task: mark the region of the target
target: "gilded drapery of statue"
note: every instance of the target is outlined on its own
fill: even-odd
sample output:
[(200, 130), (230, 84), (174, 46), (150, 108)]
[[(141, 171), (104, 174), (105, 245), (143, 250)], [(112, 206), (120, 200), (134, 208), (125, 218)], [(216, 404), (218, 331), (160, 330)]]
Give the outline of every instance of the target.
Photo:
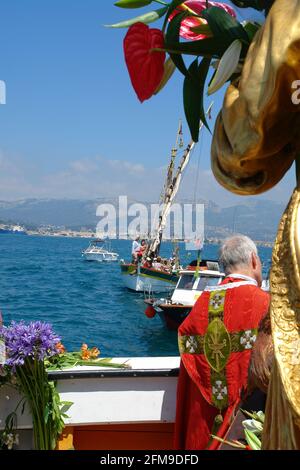
[[(276, 185), (300, 154), (300, 105), (292, 99), (295, 88), (295, 81), (300, 80), (300, 0), (276, 0), (267, 16), (264, 26), (259, 30), (250, 46), (240, 79), (229, 86), (226, 92), (222, 109), (216, 121), (211, 153), (213, 171), (216, 178), (222, 185), (234, 193), (247, 195), (261, 193)], [(270, 279), (272, 300), (270, 313), (275, 357), (268, 393), (263, 449), (300, 449), (300, 180), (281, 219), (273, 253)]]

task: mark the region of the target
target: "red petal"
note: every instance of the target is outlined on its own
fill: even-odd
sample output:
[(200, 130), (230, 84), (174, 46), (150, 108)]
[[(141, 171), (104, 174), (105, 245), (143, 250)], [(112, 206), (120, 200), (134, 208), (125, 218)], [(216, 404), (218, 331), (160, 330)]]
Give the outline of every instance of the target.
[[(199, 20), (196, 18), (191, 16), (186, 18), (181, 22), (180, 35), (182, 37), (189, 40), (199, 40), (205, 38), (206, 36), (192, 32), (190, 28), (192, 28), (199, 25)], [(183, 3), (197, 14), (200, 14), (206, 7), (206, 0), (188, 0)], [(222, 8), (224, 10), (233, 17), (237, 17), (236, 16), (234, 9), (227, 4), (213, 1), (209, 1), (209, 7), (213, 6)], [(169, 21), (181, 11), (185, 11), (183, 5), (179, 5), (176, 10), (174, 10), (168, 19)], [(201, 22), (208, 23), (204, 20), (201, 20)]]
[(141, 102), (151, 97), (154, 93), (161, 81), (164, 73), (165, 52), (161, 52), (151, 51), (152, 48), (164, 48), (164, 39), (162, 31), (158, 29), (151, 29), (143, 23), (136, 23), (129, 28), (124, 40), (124, 50), (125, 60), (133, 87), (138, 97)]

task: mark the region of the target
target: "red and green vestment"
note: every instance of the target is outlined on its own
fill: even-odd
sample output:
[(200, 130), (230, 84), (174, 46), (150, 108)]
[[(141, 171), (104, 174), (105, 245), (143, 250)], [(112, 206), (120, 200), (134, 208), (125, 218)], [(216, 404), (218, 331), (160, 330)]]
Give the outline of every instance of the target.
[(247, 391), (248, 369), (253, 345), (256, 339), (258, 326), (261, 320), (267, 313), (269, 305), (269, 294), (258, 288), (255, 281), (243, 276), (234, 275), (227, 278), (218, 286), (205, 290), (200, 297), (189, 315), (179, 328), (178, 333), (179, 348), (181, 356), (181, 362), (177, 393), (177, 400), (175, 434), (175, 448), (192, 450), (201, 449), (217, 449), (219, 442), (210, 438), (212, 433), (224, 438), (234, 412), (241, 400), (242, 394)]

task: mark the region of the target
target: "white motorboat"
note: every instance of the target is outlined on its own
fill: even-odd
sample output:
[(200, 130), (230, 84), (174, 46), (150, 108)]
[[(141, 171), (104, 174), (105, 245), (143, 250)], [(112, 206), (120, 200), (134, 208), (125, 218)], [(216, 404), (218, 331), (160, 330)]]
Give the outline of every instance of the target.
[(180, 276), (175, 289), (170, 299), (162, 298), (150, 298), (145, 300), (147, 307), (145, 313), (147, 317), (152, 318), (157, 312), (164, 323), (169, 330), (176, 330), (190, 312), (203, 291), (208, 286), (216, 286), (221, 283), (225, 275), (220, 271), (218, 261), (204, 260), (200, 262), (199, 271), (196, 264), (188, 266), (186, 269), (180, 271)]
[(88, 248), (82, 252), (83, 257), (88, 261), (109, 262), (118, 261), (119, 255), (111, 250), (111, 244), (109, 241), (100, 239), (95, 239), (90, 242), (90, 244)]

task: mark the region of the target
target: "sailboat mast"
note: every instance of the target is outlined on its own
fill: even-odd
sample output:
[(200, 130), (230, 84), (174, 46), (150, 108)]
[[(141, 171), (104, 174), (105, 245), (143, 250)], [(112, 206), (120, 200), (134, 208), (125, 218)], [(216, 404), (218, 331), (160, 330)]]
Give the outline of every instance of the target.
[(189, 161), (191, 152), (195, 144), (192, 140), (188, 145), (185, 151), (178, 168), (175, 176), (169, 188), (170, 191), (166, 195), (165, 199), (163, 203), (163, 209), (159, 219), (159, 223), (156, 236), (152, 243), (150, 248), (150, 252), (157, 254), (159, 250), (162, 239), (163, 231), (166, 225), (166, 221), (173, 201), (178, 191), (180, 184), (182, 174)]
[[(173, 201), (179, 189), (180, 184), (182, 177), (184, 171), (189, 162), (191, 153), (193, 148), (194, 148), (195, 142), (191, 139), (185, 150), (177, 170), (176, 174), (172, 180), (166, 188), (164, 192), (163, 207), (162, 212), (159, 218), (159, 222), (155, 238), (152, 241), (148, 251), (147, 250), (147, 255), (155, 254), (159, 253), (160, 246), (162, 239), (163, 231), (165, 228), (168, 215)], [(178, 140), (181, 130), (181, 123), (177, 134), (176, 144), (178, 145)], [(205, 114), (209, 115), (212, 107), (212, 103)], [(201, 121), (199, 128), (200, 132), (203, 126), (203, 122)], [(170, 167), (173, 163), (174, 166), (173, 152)], [(173, 174), (173, 167), (172, 172)], [(176, 149), (177, 152), (177, 146)]]
[(170, 186), (172, 182), (173, 178), (173, 174), (175, 165), (175, 161), (177, 154), (178, 148), (183, 146), (182, 135), (182, 122), (183, 121), (179, 120), (179, 124), (176, 136), (176, 140), (175, 145), (171, 150), (171, 159), (167, 170), (167, 174), (163, 190), (160, 197), (160, 202), (164, 202)]

